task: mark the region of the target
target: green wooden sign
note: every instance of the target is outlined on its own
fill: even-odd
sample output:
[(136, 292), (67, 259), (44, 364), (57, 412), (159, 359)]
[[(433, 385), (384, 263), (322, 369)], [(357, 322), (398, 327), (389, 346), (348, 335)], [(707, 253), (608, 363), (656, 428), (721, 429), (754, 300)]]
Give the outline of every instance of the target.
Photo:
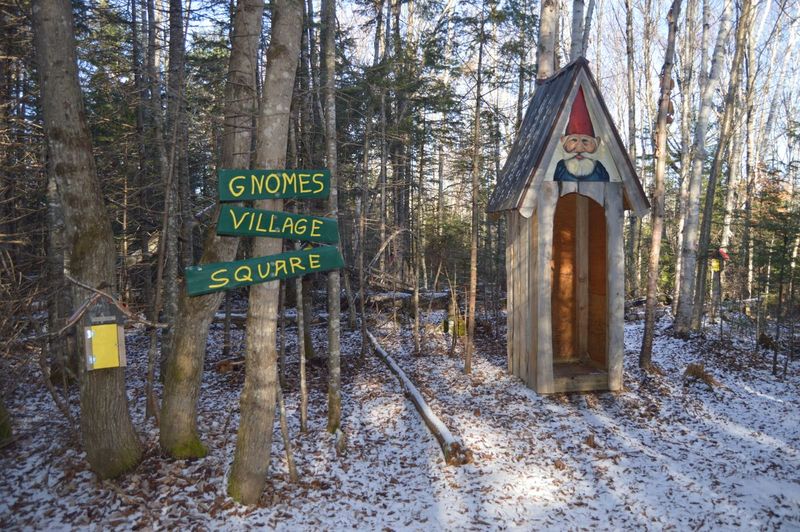
[(330, 191), (330, 171), (326, 169), (316, 169), (310, 170), (296, 169), (253, 170), (239, 169), (218, 169), (218, 189), (220, 202), (262, 199), (300, 198), (324, 198), (328, 196)]
[(343, 258), (335, 246), (322, 246), (313, 249), (294, 251), (268, 256), (237, 261), (199, 265), (186, 268), (185, 277), (188, 295), (193, 296), (271, 281), (290, 278), (308, 274), (342, 268), (344, 264)]
[(239, 236), (263, 236), (313, 242), (334, 243), (338, 242), (339, 238), (337, 221), (333, 219), (286, 213), (282, 212), (223, 205), (217, 223), (217, 234)]

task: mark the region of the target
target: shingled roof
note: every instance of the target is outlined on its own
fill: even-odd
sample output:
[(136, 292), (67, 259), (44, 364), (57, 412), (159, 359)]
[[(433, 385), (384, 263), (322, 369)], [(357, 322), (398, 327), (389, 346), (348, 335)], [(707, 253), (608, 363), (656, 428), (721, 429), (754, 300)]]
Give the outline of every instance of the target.
[[(542, 160), (551, 138), (556, 134), (559, 138), (563, 132), (553, 131), (567, 104), (568, 97), (574, 85), (579, 78), (583, 79), (585, 86), (587, 78), (591, 94), (598, 102), (605, 119), (609, 124), (613, 138), (605, 140), (618, 144), (624, 164), (621, 170), (626, 196), (635, 196), (633, 203), (639, 216), (650, 206), (621, 140), (589, 69), (587, 59), (580, 57), (559, 70), (551, 77), (538, 84), (527, 110), (520, 130), (498, 179), (498, 183), (489, 200), (487, 211), (491, 213), (519, 209), (522, 203), (525, 192), (531, 184), (537, 169), (548, 162)], [(587, 77), (579, 76), (583, 70)]]

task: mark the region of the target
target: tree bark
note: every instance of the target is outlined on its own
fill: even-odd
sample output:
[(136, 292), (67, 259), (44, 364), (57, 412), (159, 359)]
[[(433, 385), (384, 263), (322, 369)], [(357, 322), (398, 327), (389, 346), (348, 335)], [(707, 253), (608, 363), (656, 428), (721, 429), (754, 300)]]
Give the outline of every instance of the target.
[(570, 58), (571, 61), (576, 59), (584, 54), (583, 45), (584, 17), (585, 0), (572, 0), (572, 16), (571, 35)]
[[(636, 130), (636, 109), (635, 64), (635, 56), (633, 26), (633, 9), (632, 0), (626, 0), (625, 4), (626, 10), (626, 46), (627, 68), (627, 92), (628, 114), (628, 148), (631, 160), (635, 167), (637, 163)], [(635, 298), (638, 291), (636, 269), (636, 243), (639, 239), (641, 223), (636, 213), (630, 212), (628, 216), (629, 226), (629, 232), (626, 244), (626, 277), (629, 287), (628, 294)]]
[(180, 194), (182, 177), (180, 166), (177, 162), (181, 151), (178, 146), (181, 142), (179, 137), (183, 115), (183, 95), (185, 59), (185, 49), (183, 15), (183, 0), (169, 0), (169, 34), (166, 131), (168, 138), (168, 172), (169, 178), (165, 184), (165, 218), (167, 222), (162, 228), (162, 236), (165, 240), (163, 297), (164, 305), (163, 320), (171, 326), (163, 332), (161, 347), (161, 372), (163, 377), (170, 354), (175, 332), (175, 322), (177, 318), (179, 290), (178, 280), (179, 260), (179, 237), (183, 226), (182, 205), (189, 198), (182, 198)]
[(14, 437), (12, 427), (11, 417), (5, 405), (4, 399), (0, 395), (0, 450), (12, 441)]
[(686, 221), (683, 230), (682, 264), (679, 297), (674, 327), (675, 334), (682, 336), (688, 334), (691, 324), (694, 299), (693, 294), (697, 261), (699, 208), (703, 168), (706, 152), (706, 135), (709, 128), (709, 120), (713, 104), (713, 98), (719, 81), (724, 60), (724, 51), (730, 31), (730, 21), (732, 6), (731, 0), (726, 0), (709, 73), (702, 93), (694, 137), (694, 155), (688, 188)]
[(741, 13), (737, 26), (735, 48), (731, 69), (731, 74), (720, 126), (719, 138), (709, 176), (702, 221), (700, 231), (695, 296), (691, 325), (694, 330), (700, 330), (705, 301), (706, 281), (711, 230), (711, 226), (717, 182), (722, 170), (723, 158), (731, 133), (735, 108), (735, 101), (738, 95), (742, 61), (753, 16), (752, 0), (743, 0)]
[[(246, 358), (246, 372), (241, 399), (241, 415), (234, 458), (228, 483), (228, 492), (231, 497), (244, 504), (258, 503), (266, 481), (272, 440), (277, 388), (276, 321), (280, 281), (251, 285), (247, 323)], [(300, 49), (300, 41), (303, 25), (303, 0), (274, 0), (272, 15), (272, 33), (267, 55), (264, 86), (270, 89), (263, 92), (257, 130), (257, 148), (255, 162), (258, 168), (282, 168), (285, 164), (292, 96)], [(261, 236), (253, 241), (253, 255), (258, 257), (279, 253), (282, 248), (282, 240)], [(282, 200), (258, 200), (254, 202), (255, 209), (282, 210)]]
[(652, 349), (655, 321), (655, 309), (657, 301), (657, 287), (662, 236), (664, 223), (665, 195), (664, 176), (668, 154), (667, 149), (668, 117), (672, 84), (671, 74), (674, 62), (677, 27), (682, 0), (674, 0), (667, 16), (669, 30), (664, 64), (661, 75), (660, 96), (656, 126), (656, 144), (655, 148), (656, 164), (654, 176), (653, 215), (651, 247), (650, 251), (645, 314), (645, 326), (639, 360), (639, 366), (644, 369), (650, 369), (652, 362)]
[[(326, 156), (327, 166), (331, 172), (330, 193), (327, 210), (329, 216), (338, 219), (338, 181), (335, 86), (335, 60), (336, 0), (322, 0), (322, 14), (323, 20), (321, 34), (323, 47), (324, 93)], [(340, 430), (341, 420), (340, 331), (340, 271), (333, 270), (328, 273), (327, 285), (328, 295), (328, 415), (327, 430), (333, 434)]]
[[(167, 365), (161, 417), (160, 443), (163, 450), (175, 458), (186, 458), (204, 456), (206, 451), (199, 438), (197, 427), (197, 406), (209, 326), (222, 300), (223, 291), (190, 298), (182, 288), (176, 323), (172, 357)], [(224, 168), (249, 168), (252, 134), (252, 123), (256, 105), (256, 62), (264, 3), (257, 0), (240, 0), (234, 20), (232, 44), (225, 94), (225, 119), (220, 166)], [(207, 232), (201, 264), (235, 260), (240, 238), (216, 235), (215, 226), (210, 226)], [(217, 219), (219, 210), (218, 205), (211, 219)]]
[(539, 37), (537, 45), (537, 80), (544, 80), (551, 76), (555, 71), (555, 51), (558, 20), (558, 9), (557, 0), (541, 0), (540, 14)]
[[(65, 238), (69, 251), (71, 276), (90, 286), (114, 290), (116, 253), (110, 221), (106, 211), (94, 160), (90, 134), (78, 79), (72, 8), (68, 0), (35, 0), (33, 4), (33, 25), (41, 91), (41, 101), (48, 152), (48, 172), (55, 178), (63, 211)], [(80, 403), (81, 407), (81, 435), (90, 466), (102, 478), (113, 478), (135, 467), (141, 458), (142, 449), (129, 415), (123, 368), (111, 368), (87, 372), (81, 363)], [(88, 325), (88, 317), (78, 322), (78, 353), (83, 353), (85, 338), (82, 328)], [(89, 291), (76, 286), (74, 301), (83, 301), (93, 294)]]
[(473, 132), (473, 149), (471, 171), (471, 229), (470, 252), (470, 275), (468, 295), (467, 330), (464, 369), (465, 373), (470, 374), (472, 366), (472, 358), (474, 350), (474, 341), (476, 306), (477, 278), (478, 231), (479, 221), (479, 209), (478, 202), (481, 167), (481, 114), (482, 73), (485, 37), (484, 33), (485, 23), (485, 1), (482, 8), (479, 33), (478, 37), (479, 41), (476, 82), (475, 110)]
[(697, 2), (688, 2), (687, 9), (684, 36), (679, 56), (682, 62), (679, 87), (681, 91), (681, 112), (680, 123), (681, 145), (679, 183), (675, 214), (677, 220), (676, 227), (676, 254), (672, 310), (673, 314), (677, 312), (677, 303), (680, 286), (680, 282), (682, 237), (688, 192), (688, 178), (692, 157), (692, 151), (690, 122), (693, 117), (692, 97), (695, 80), (693, 65), (695, 52), (695, 30)]

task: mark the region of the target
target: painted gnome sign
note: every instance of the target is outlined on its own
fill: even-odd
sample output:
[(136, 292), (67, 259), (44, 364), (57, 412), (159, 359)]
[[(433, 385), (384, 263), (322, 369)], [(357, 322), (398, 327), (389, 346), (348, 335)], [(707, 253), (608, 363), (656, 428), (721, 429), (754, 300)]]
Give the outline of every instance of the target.
[(605, 182), (609, 181), (609, 174), (605, 167), (596, 157), (601, 141), (600, 137), (596, 137), (582, 88), (579, 87), (576, 97), (573, 102), (565, 133), (561, 138), (561, 147), (565, 156), (558, 162), (553, 179), (557, 181), (582, 181)]
[(539, 83), (486, 210), (505, 214), (507, 229), (506, 261), (508, 333), (507, 338), (508, 370), (539, 393), (621, 389), (624, 348), (624, 263), (623, 240), (624, 210), (629, 209), (641, 217), (649, 211), (649, 203), (585, 58), (579, 58)]

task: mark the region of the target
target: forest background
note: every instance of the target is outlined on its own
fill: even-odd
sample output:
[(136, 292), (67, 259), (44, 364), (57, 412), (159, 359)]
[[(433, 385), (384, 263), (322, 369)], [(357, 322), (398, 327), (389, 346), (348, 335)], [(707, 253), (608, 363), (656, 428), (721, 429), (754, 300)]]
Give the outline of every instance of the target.
[[(159, 0), (123, 1), (72, 2), (79, 81), (103, 208), (70, 214), (57, 171), (48, 171), (46, 96), (42, 89), (42, 32), (34, 32), (36, 2), (0, 2), (0, 328), (4, 362), (30, 338), (32, 324), (38, 323), (49, 382), (64, 382), (80, 374), (74, 335), (58, 334), (89, 293), (74, 290), (78, 262), (71, 219), (109, 217), (114, 277), (91, 287), (111, 292), (137, 315), (166, 326), (152, 328), (151, 377), (170, 376), (169, 362), (197, 349), (218, 305), (230, 305), (235, 293), (192, 301), (180, 292), (183, 268), (214, 256), (245, 257), (263, 255), (254, 241), (231, 246), (205, 234), (216, 218), (216, 169), (227, 166), (331, 167), (335, 192), (330, 202), (287, 202), (286, 209), (338, 217), (346, 268), (338, 275), (306, 277), (297, 289), (285, 282), (282, 304), (310, 309), (312, 292), (325, 286), (329, 296), (331, 383), (329, 430), (337, 431), (338, 304), (356, 310), (369, 290), (456, 290), (462, 314), (499, 312), (505, 285), (505, 230), (503, 221), (488, 218), (483, 212), (538, 80), (580, 54), (587, 57), (649, 197), (658, 192), (656, 127), (661, 89), (665, 87), (664, 230), (657, 270), (649, 269), (653, 220), (630, 217), (626, 224), (626, 294), (629, 301), (645, 297), (648, 270), (654, 271), (659, 301), (674, 307), (677, 334), (701, 328), (704, 310), (726, 305), (775, 322), (765, 341), (780, 341), (781, 326), (797, 322), (797, 260), (800, 243), (800, 133), (797, 35), (800, 3), (788, 0), (691, 1), (669, 5), (665, 0), (526, 0), (466, 2), (408, 1), (272, 3)], [(260, 145), (267, 123), (259, 123), (274, 96), (267, 57), (279, 34), (273, 15), (283, 8), (300, 31), (286, 42), (297, 47), (296, 64), (274, 62), (279, 73), (292, 72), (284, 145)], [(165, 387), (163, 407), (150, 389), (150, 413), (171, 421), (162, 426), (161, 445), (174, 457), (203, 454), (191, 408), (194, 373), (175, 388)], [(677, 6), (674, 70), (662, 77), (669, 40), (667, 12)], [(728, 256), (717, 293), (710, 260), (721, 247)], [(543, 70), (541, 28), (550, 28), (549, 64)], [(117, 475), (115, 467), (92, 459), (88, 460), (103, 477)], [(83, 441), (90, 448), (96, 427), (83, 426)], [(345, 327), (358, 328), (357, 312), (347, 312)], [(95, 383), (107, 392), (125, 384)], [(81, 415), (82, 424), (109, 414)], [(137, 445), (129, 445), (130, 463), (136, 463)]]

